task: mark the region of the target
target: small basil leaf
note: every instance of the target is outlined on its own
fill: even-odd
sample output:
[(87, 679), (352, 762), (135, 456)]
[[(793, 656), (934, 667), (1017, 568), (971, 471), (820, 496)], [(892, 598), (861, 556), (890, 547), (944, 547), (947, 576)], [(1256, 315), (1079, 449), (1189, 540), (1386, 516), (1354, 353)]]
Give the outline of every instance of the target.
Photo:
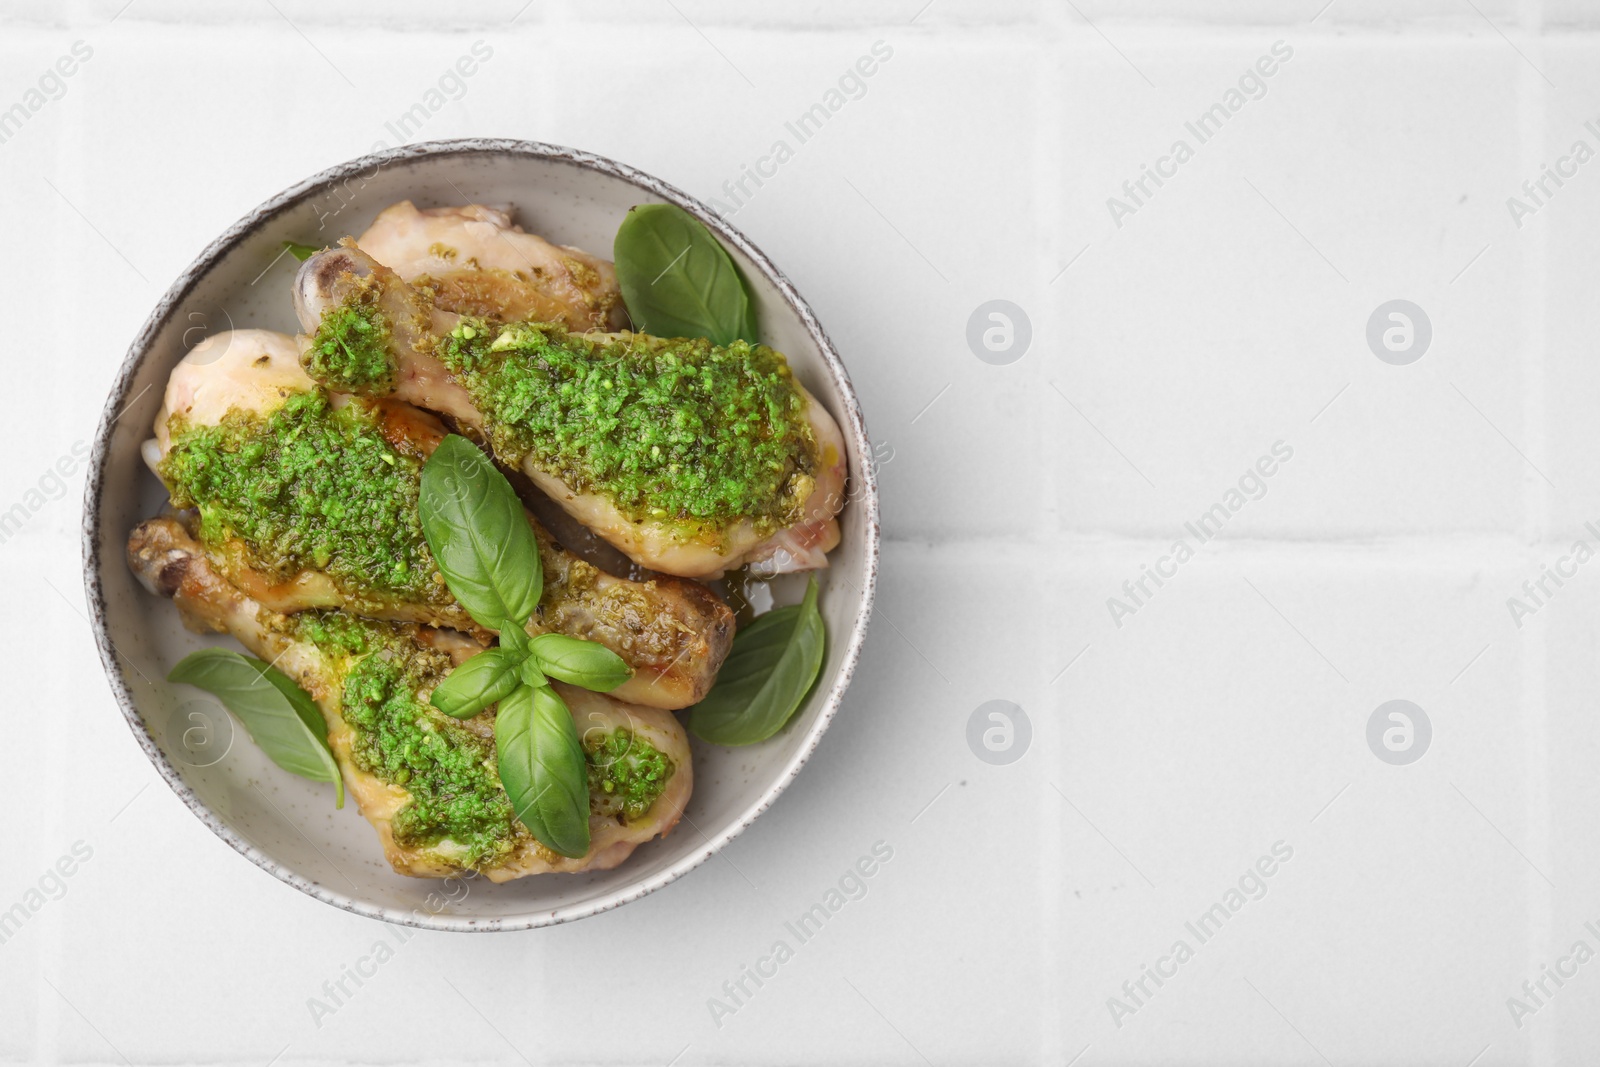
[(477, 623), (493, 630), (526, 621), (537, 608), (542, 589), (541, 561), (535, 538), (522, 505), (508, 481), (475, 445), (460, 435), (448, 435), (424, 464), (420, 488), (419, 509), (425, 538), (451, 592)]
[(587, 764), (570, 710), (551, 687), (532, 688), (523, 684), (500, 703), (495, 722), (498, 770), (501, 781), (518, 817), (540, 843), (562, 855), (575, 858), (586, 855), (590, 842)]
[(624, 660), (606, 646), (556, 632), (535, 636), (529, 643), (531, 659), (537, 661), (543, 673), (564, 682), (597, 692), (609, 692), (629, 680), (633, 672)]
[(240, 719), (254, 742), (282, 769), (313, 781), (330, 782), (336, 786), (336, 807), (342, 808), (344, 800), (342, 777), (328, 745), (326, 721), (311, 698), (286, 675), (260, 660), (224, 648), (206, 648), (186, 656), (167, 675), (169, 681), (193, 685), (212, 694)]
[(813, 685), (820, 670), (825, 646), (824, 626), (817, 605), (818, 586), (812, 578), (802, 603), (768, 612), (737, 633), (729, 655), (708, 695), (690, 710), (688, 727), (698, 738), (715, 744), (733, 746), (753, 744), (771, 737), (787, 723)]
[(741, 339), (755, 344), (757, 337), (753, 302), (732, 259), (701, 222), (678, 207), (666, 203), (632, 206), (620, 225), (614, 241), (615, 270), (625, 305), (636, 330), (661, 337), (703, 337), (722, 347)]
[(283, 241), (283, 248), (289, 251), (297, 260), (304, 262), (322, 249), (318, 246), (308, 245), (290, 241)]
[(477, 654), (453, 669), (431, 694), (430, 703), (445, 714), (458, 719), (469, 718), (510, 695), (521, 682), (519, 671), (522, 658), (496, 647)]
[(521, 660), (521, 676), (523, 681), (532, 688), (537, 689), (548, 685), (549, 681), (540, 668), (537, 659), (531, 655)]
[(521, 626), (513, 625), (508, 625), (501, 628), (499, 632), (500, 646), (519, 660), (525, 659), (529, 653), (529, 639), (527, 633)]

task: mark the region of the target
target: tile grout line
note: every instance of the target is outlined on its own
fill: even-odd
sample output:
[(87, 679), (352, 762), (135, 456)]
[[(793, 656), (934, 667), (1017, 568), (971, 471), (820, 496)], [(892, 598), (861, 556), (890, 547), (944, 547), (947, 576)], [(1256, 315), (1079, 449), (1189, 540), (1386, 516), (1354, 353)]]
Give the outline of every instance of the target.
[[(1334, 5), (1318, 0), (1279, 18), (1216, 18), (1155, 15), (1109, 18), (1095, 15), (1095, 24), (1124, 35), (1144, 36), (1157, 45), (1191, 40), (1198, 34), (1214, 35), (1227, 43), (1252, 44), (1262, 33), (1297, 28)], [(791, 18), (697, 16), (697, 24), (717, 30), (750, 31), (780, 36), (797, 31), (845, 36), (904, 29), (910, 16), (899, 14), (841, 22), (818, 32), (813, 19)], [(988, 33), (1030, 42), (1035, 31), (1054, 25), (1067, 43), (1106, 46), (1104, 36), (1080, 19), (1061, 20), (1018, 13), (987, 26)], [(1391, 42), (1396, 37), (1391, 18), (1384, 16), (1351, 16), (1347, 13), (1336, 21), (1341, 41), (1358, 45)], [(1464, 5), (1428, 27), (1408, 26), (1409, 31), (1454, 41), (1477, 41), (1485, 28), (1481, 18)], [(105, 15), (65, 18), (49, 22), (0, 17), (0, 26), (15, 35), (34, 34), (46, 39), (105, 24)], [(480, 33), (504, 24), (500, 16), (443, 27), (423, 16), (407, 16), (391, 23), (384, 31), (400, 37), (454, 32)], [(673, 17), (641, 18), (573, 16), (570, 0), (552, 0), (549, 7), (563, 23), (603, 28), (640, 27), (656, 35)], [(264, 27), (278, 20), (265, 7), (245, 17), (223, 17), (199, 24), (203, 29), (221, 31)], [(960, 22), (940, 23), (937, 19), (938, 6), (911, 0), (916, 29), (959, 31), (969, 28)], [(163, 29), (168, 23), (135, 7), (116, 21), (142, 29)], [(342, 19), (297, 18), (300, 27), (337, 32), (348, 30), (352, 23)], [(1517, 13), (1518, 27), (1544, 24), (1537, 0), (1524, 0)], [(1567, 37), (1593, 36), (1598, 32), (1588, 24), (1561, 24), (1554, 32)], [(1523, 12), (1536, 12), (1531, 24)], [(133, 6), (122, 0), (118, 7)]]
[[(1068, 179), (1064, 146), (1067, 123), (1057, 64), (1049, 61), (1061, 39), (1058, 21), (1051, 19), (1048, 0), (1041, 0), (1035, 9), (1038, 39), (1044, 44), (1034, 74), (1039, 112), (1034, 137), (1034, 196), (1043, 224), (1029, 260), (1039, 280), (1029, 287), (1042, 295), (1034, 344), (1034, 373), (1045, 376), (1070, 357), (1065, 346), (1065, 291), (1055, 293), (1045, 281), (1058, 275), (1053, 248), (1068, 230), (1064, 204)], [(1068, 935), (1065, 894), (1067, 865), (1064, 804), (1047, 804), (1039, 828), (1043, 870), (1036, 887), (1046, 935), (1039, 940), (1040, 973), (1050, 1001), (1062, 1004), (1067, 986), (1060, 960), (1067, 955), (1064, 942)], [(1049, 738), (1039, 753), (1051, 768), (1064, 767), (1069, 718), (1063, 711), (1066, 695), (1044, 689), (1034, 731), (1036, 739)], [(1036, 1038), (1042, 1063), (1064, 1063), (1068, 1040), (1064, 1014), (1040, 1013)], [(1057, 541), (1065, 525), (1067, 501), (1062, 478), (1052, 477), (1049, 481), (1048, 514), (1035, 517), (1036, 528), (1047, 543)], [(1064, 418), (1046, 416), (1038, 432), (1047, 454), (1064, 466), (1069, 462)], [(1065, 621), (1058, 616), (1040, 631), (1047, 636), (1039, 644), (1060, 646), (1064, 641)], [(1051, 661), (1053, 652), (1036, 647), (1036, 653)]]
[[(1470, 534), (1457, 538), (1432, 538), (1419, 534), (1379, 541), (1358, 532), (1332, 539), (1314, 539), (1279, 536), (1217, 538), (1207, 544), (1209, 549), (1229, 559), (1264, 561), (1270, 565), (1303, 564), (1308, 559), (1327, 560), (1341, 552), (1349, 555), (1336, 559), (1340, 566), (1373, 567), (1401, 564), (1416, 565), (1422, 558), (1439, 565), (1442, 570), (1476, 565), (1487, 557), (1495, 562), (1516, 561), (1520, 571), (1541, 562), (1541, 551), (1566, 547), (1584, 532), (1578, 526), (1531, 545), (1513, 532), (1488, 535)], [(1093, 559), (1101, 555), (1169, 548), (1173, 539), (1168, 531), (1118, 532), (1103, 530), (1063, 532), (1046, 539), (1009, 538), (998, 532), (937, 534), (933, 537), (886, 533), (883, 542), (894, 545), (898, 551), (919, 555), (966, 551), (995, 545), (1019, 552), (1077, 553), (1081, 559)]]
[[(1544, 870), (1552, 870), (1550, 794), (1547, 777), (1550, 767), (1547, 669), (1548, 647), (1543, 627), (1527, 634), (1521, 654), (1526, 681), (1522, 699), (1524, 735), (1526, 848)], [(1548, 337), (1546, 285), (1549, 269), (1547, 228), (1537, 226), (1525, 235), (1529, 238), (1520, 302), (1528, 327), (1525, 358), (1528, 370), (1523, 399), (1524, 424), (1539, 431), (1536, 439), (1525, 433), (1530, 449), (1548, 466), (1549, 434), (1545, 420)], [(1522, 125), (1521, 154), (1526, 172), (1534, 173), (1543, 159), (1547, 135), (1549, 88), (1542, 75), (1531, 69), (1521, 70), (1518, 83), (1518, 114)], [(1554, 889), (1532, 871), (1524, 873), (1531, 900), (1527, 922), (1527, 968), (1536, 972), (1544, 947), (1554, 935)], [(1543, 479), (1528, 479), (1530, 526), (1527, 531), (1530, 543), (1542, 542), (1551, 525), (1554, 492)], [(1545, 68), (1539, 34), (1544, 0), (1518, 0), (1519, 29), (1534, 36), (1529, 46)], [(1548, 1027), (1529, 1036), (1534, 1062), (1553, 1062), (1554, 1046)]]
[[(1074, 274), (1105, 240), (1101, 215), (1072, 213), (1074, 177), (1065, 131), (1069, 128), (1066, 85), (1071, 81), (1064, 59), (1089, 40), (1088, 48), (1099, 46), (1098, 34), (1067, 6), (1041, 0), (1039, 36), (1050, 48), (1039, 78), (1047, 91), (1041, 95), (1039, 121), (1051, 132), (1040, 152), (1036, 198), (1050, 239), (1035, 249), (1042, 314), (1038, 336), (1039, 378), (1070, 381), (1089, 353), (1069, 347), (1076, 313), (1073, 296)], [(1050, 789), (1046, 808), (1050, 838), (1045, 842), (1049, 868), (1040, 890), (1055, 953), (1046, 953), (1043, 977), (1057, 1003), (1066, 1004), (1071, 990), (1070, 969), (1061, 962), (1073, 958), (1071, 940), (1077, 926), (1068, 916), (1072, 870), (1068, 854), (1074, 815)], [(1065, 782), (1074, 737), (1070, 674), (1051, 679), (1041, 671), (1041, 721), (1035, 725), (1035, 738), (1048, 734), (1051, 740), (1040, 752)], [(1070, 573), (1071, 565), (1061, 548), (1072, 540), (1075, 503), (1069, 477), (1049, 478), (1051, 510), (1040, 547), (1056, 561), (1047, 564), (1053, 579)], [(1083, 1012), (1049, 1012), (1040, 1037), (1044, 1063), (1078, 1063), (1089, 1049), (1089, 1027)], [(1073, 659), (1095, 631), (1090, 619), (1057, 612), (1046, 630), (1051, 648), (1044, 649), (1045, 660), (1055, 665)], [(1079, 454), (1070, 444), (1083, 428), (1067, 408), (1055, 411), (1044, 409), (1045, 440), (1062, 473), (1069, 472)], [(1130, 477), (1129, 492), (1145, 491), (1145, 486)], [(1140, 92), (1146, 88), (1131, 72), (1124, 72)]]

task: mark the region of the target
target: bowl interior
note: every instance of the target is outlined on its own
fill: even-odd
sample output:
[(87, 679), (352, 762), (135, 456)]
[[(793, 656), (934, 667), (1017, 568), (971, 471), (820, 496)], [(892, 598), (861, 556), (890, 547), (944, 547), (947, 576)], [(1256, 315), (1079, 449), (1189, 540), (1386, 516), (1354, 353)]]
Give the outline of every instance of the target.
[[(85, 531), (90, 605), (111, 682), (142, 746), (186, 803), (225, 840), (267, 870), (322, 900), (388, 921), (445, 929), (522, 928), (579, 917), (640, 897), (703, 861), (769, 805), (813, 748), (849, 679), (870, 606), (876, 555), (876, 498), (864, 429), (849, 382), (811, 313), (759, 251), (682, 194), (647, 176), (583, 153), (522, 142), (455, 142), (415, 146), (338, 167), (278, 196), (218, 239), (174, 286), (135, 344), (107, 406), (89, 482)], [(171, 370), (189, 348), (211, 333), (239, 326), (297, 332), (288, 289), (298, 263), (281, 249), (284, 240), (319, 245), (362, 231), (382, 208), (407, 198), (422, 207), (469, 202), (511, 206), (522, 228), (609, 258), (614, 233), (629, 205), (676, 201), (712, 227), (744, 273), (757, 303), (764, 340), (787, 355), (802, 381), (834, 414), (849, 443), (852, 493), (842, 517), (843, 539), (829, 569), (818, 574), (829, 643), (820, 681), (788, 729), (764, 745), (729, 750), (694, 742), (695, 790), (685, 819), (669, 837), (643, 845), (620, 868), (581, 875), (546, 875), (497, 886), (481, 878), (448, 887), (395, 874), (382, 856), (375, 833), (352, 805), (333, 811), (331, 791), (278, 770), (204, 693), (163, 680), (173, 664), (195, 648), (232, 640), (186, 632), (171, 604), (142, 590), (126, 566), (123, 547), (131, 527), (160, 510), (167, 493), (139, 458)], [(775, 584), (778, 601), (797, 600), (801, 583), (792, 577)]]

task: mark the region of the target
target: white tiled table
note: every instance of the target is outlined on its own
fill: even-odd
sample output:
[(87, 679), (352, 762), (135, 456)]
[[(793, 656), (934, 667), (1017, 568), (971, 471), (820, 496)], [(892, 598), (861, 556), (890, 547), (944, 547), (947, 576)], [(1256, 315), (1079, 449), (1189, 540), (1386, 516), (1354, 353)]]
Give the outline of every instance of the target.
[[(133, 1063), (934, 1063), (1581, 1063), (1600, 1055), (1600, 960), (1588, 962), (1517, 1026), (1506, 1002), (1581, 939), (1600, 952), (1600, 783), (1600, 563), (1588, 563), (1518, 628), (1506, 603), (1599, 519), (1600, 160), (1588, 162), (1518, 228), (1505, 202), (1580, 138), (1600, 152), (1600, 44), (1577, 0), (1253, 2), (1183, 3), (813, 2), (755, 14), (736, 3), (500, 4), (444, 15), (417, 1), (388, 5), (382, 31), (305, 0), (239, 5), (118, 1), (0, 8), (0, 111), (82, 40), (93, 53), (1, 148), (13, 449), (0, 470), (0, 511), (22, 503), (28, 520), (0, 546), (6, 590), (0, 911), (19, 900), (76, 841), (91, 855), (0, 953), (0, 1058), (8, 1062)], [(884, 456), (885, 562), (871, 641), (843, 712), (799, 782), (718, 861), (622, 910), (564, 927), (488, 938), (416, 933), (335, 1014), (315, 1019), (307, 1001), (390, 932), (297, 894), (231, 854), (157, 780), (113, 706), (84, 623), (77, 529), (83, 476), (46, 473), (88, 438), (126, 344), (167, 284), (214, 234), (289, 182), (371, 148), (476, 40), (493, 55), (413, 136), (510, 135), (579, 146), (635, 164), (708, 199), (786, 137), (795, 151), (733, 217), (801, 287), (845, 356)], [(1426, 709), (1433, 742), (1419, 763), (1390, 767), (1367, 749), (1367, 717), (1396, 697)], [(1434, 339), (1420, 362), (1392, 367), (1367, 349), (1368, 315), (1395, 297), (1425, 309)], [(967, 317), (991, 298), (1023, 307), (1034, 339), (1019, 362), (990, 366), (967, 348)], [(968, 715), (993, 698), (1025, 708), (1033, 738), (1022, 760), (995, 767), (968, 750)], [(804, 945), (785, 929), (879, 841), (894, 851), (866, 888)], [(1209, 544), (1184, 531), (1280, 440), (1294, 453)], [(816, 135), (798, 146), (786, 128), (880, 40), (893, 54)], [(1184, 130), (1280, 40), (1294, 54), (1204, 145)], [(1204, 943), (1188, 930), (1277, 842), (1293, 855)], [(1195, 153), (1119, 227), (1105, 203), (1183, 136)], [(1196, 554), (1117, 626), (1106, 603), (1186, 535)], [(730, 1016), (707, 1003), (783, 937), (795, 956)], [(1194, 955), (1135, 1001), (1122, 992), (1183, 939)]]

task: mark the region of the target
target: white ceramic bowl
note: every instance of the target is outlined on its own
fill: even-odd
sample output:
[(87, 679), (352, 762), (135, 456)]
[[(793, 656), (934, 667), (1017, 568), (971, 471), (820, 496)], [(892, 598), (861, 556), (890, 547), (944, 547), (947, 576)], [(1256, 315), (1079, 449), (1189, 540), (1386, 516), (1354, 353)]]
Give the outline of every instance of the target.
[[(173, 284), (136, 338), (108, 399), (96, 439), (87, 486), (84, 535), (87, 592), (97, 644), (114, 692), (140, 745), (172, 788), (207, 826), (242, 855), (295, 888), (338, 907), (393, 923), (445, 930), (517, 930), (575, 919), (627, 903), (680, 877), (715, 853), (773, 803), (813, 751), (848, 686), (870, 613), (878, 553), (878, 502), (865, 423), (845, 370), (821, 326), (791, 284), (751, 242), (697, 201), (653, 177), (601, 157), (555, 146), (506, 139), (422, 143), (357, 159), (298, 183), (253, 211), (215, 240)], [(786, 354), (803, 382), (834, 414), (848, 442), (852, 492), (842, 517), (843, 541), (820, 578), (829, 643), (819, 683), (786, 731), (762, 745), (730, 750), (694, 743), (696, 787), (684, 822), (666, 839), (649, 842), (615, 870), (581, 875), (544, 875), (497, 886), (478, 878), (440, 893), (440, 883), (397, 876), (384, 859), (374, 831), (351, 804), (335, 812), (327, 790), (274, 767), (237, 726), (223, 757), (202, 767), (179, 742), (198, 692), (163, 681), (172, 664), (198, 646), (231, 642), (184, 631), (172, 603), (143, 591), (125, 564), (125, 541), (136, 522), (156, 514), (167, 494), (139, 459), (172, 367), (205, 335), (238, 326), (297, 332), (288, 289), (297, 263), (280, 253), (284, 240), (320, 244), (363, 231), (380, 209), (405, 198), (424, 206), (471, 202), (514, 205), (516, 221), (531, 232), (608, 257), (618, 224), (633, 203), (671, 202), (691, 212), (716, 234), (744, 273), (759, 309), (763, 339)]]

